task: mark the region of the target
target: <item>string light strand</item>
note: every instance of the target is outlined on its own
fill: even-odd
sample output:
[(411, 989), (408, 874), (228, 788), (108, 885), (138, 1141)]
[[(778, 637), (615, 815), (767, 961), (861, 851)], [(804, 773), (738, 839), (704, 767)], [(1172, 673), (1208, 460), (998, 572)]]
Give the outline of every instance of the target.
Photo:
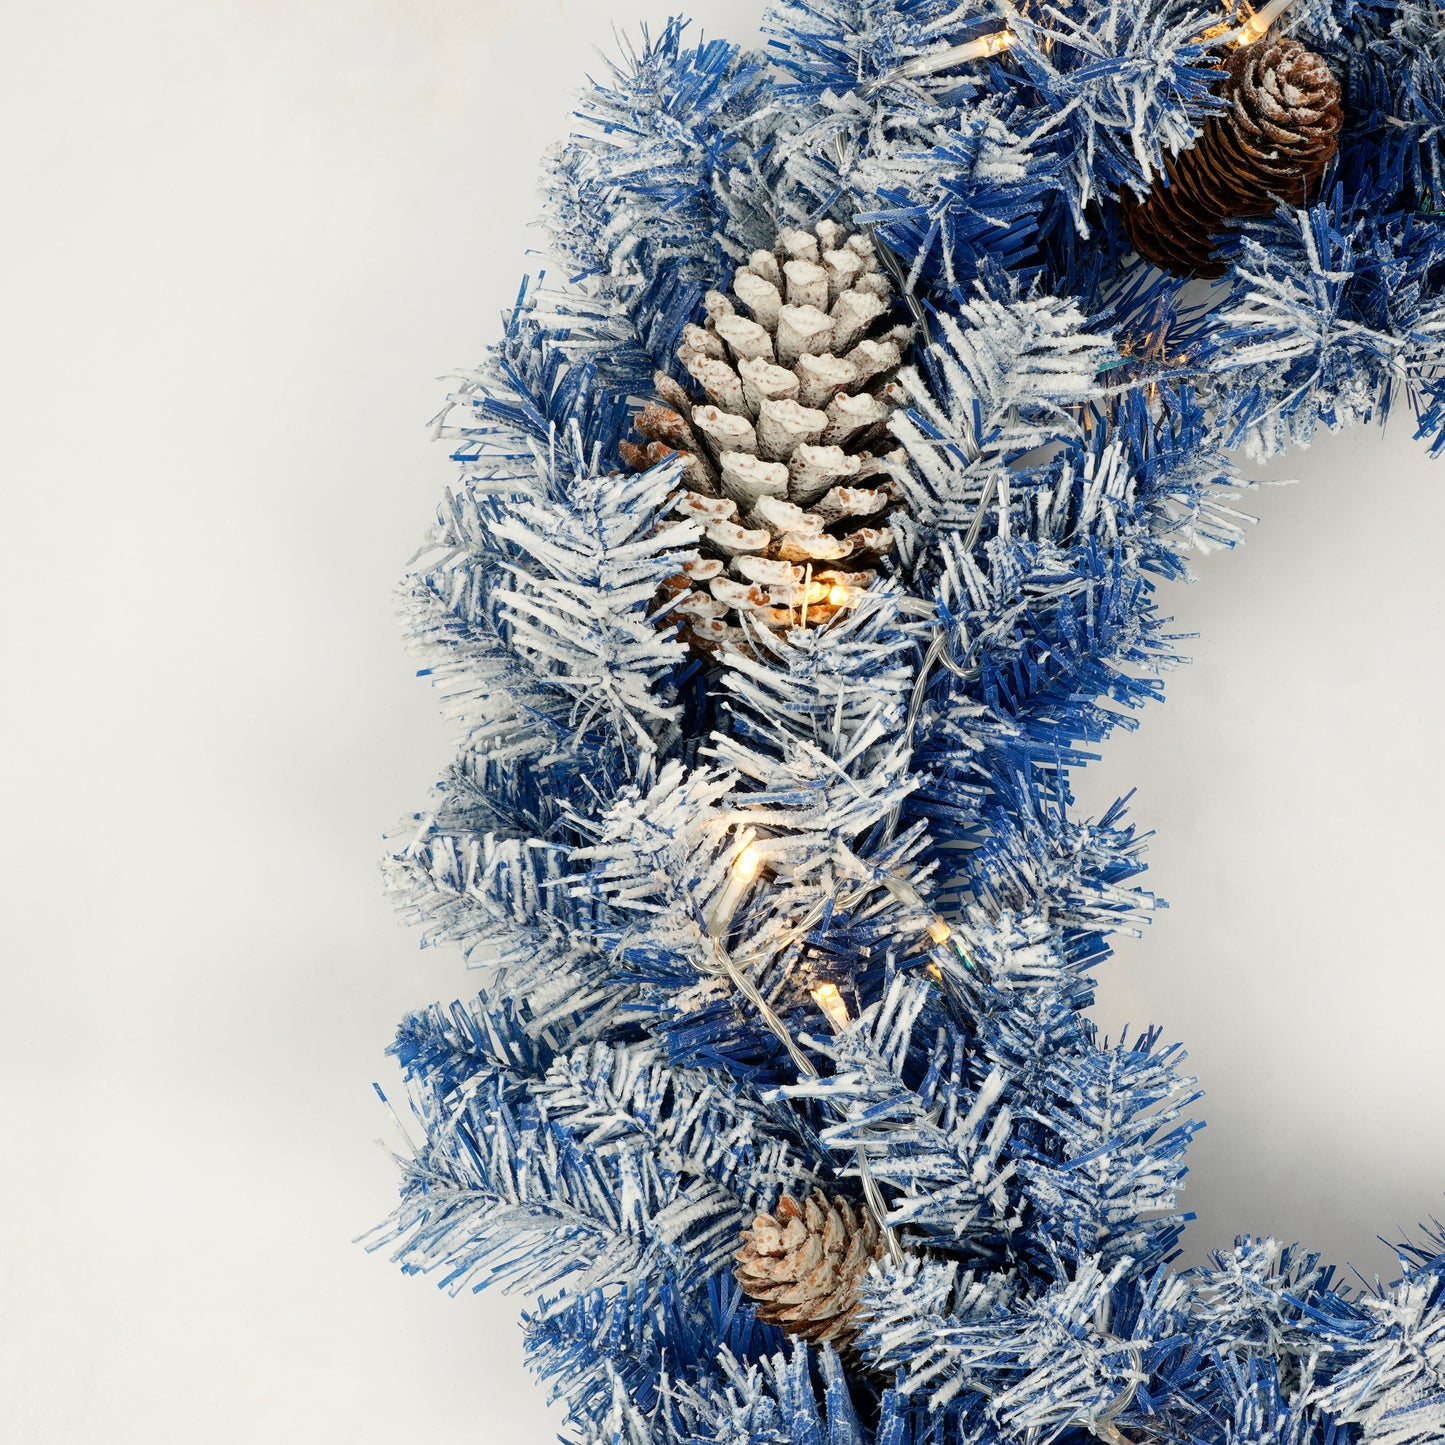
[[(764, 1023), (783, 1045), (801, 1077), (818, 1079), (819, 1071), (791, 1035), (790, 1031), (750, 977), (737, 966), (722, 939), (745, 889), (759, 871), (760, 859), (751, 841), (734, 858), (729, 882), (710, 916), (708, 927), (714, 954), (722, 971), (757, 1011)], [(895, 1232), (887, 1222), (887, 1206), (869, 1165), (865, 1147), (858, 1146), (855, 1157), (865, 1202), (874, 1220), (892, 1263), (901, 1263), (905, 1255)], [(824, 985), (814, 993), (815, 998), (827, 987), (833, 991), (826, 1004), (819, 1002), (834, 1029), (840, 1031), (849, 1023), (846, 1005), (835, 985)]]
[(1234, 43), (1241, 46), (1251, 44), (1263, 38), (1276, 20), (1295, 4), (1297, 0), (1271, 0), (1263, 8), (1248, 18), (1234, 35)]
[(931, 54), (915, 57), (868, 82), (859, 89), (864, 99), (870, 99), (886, 86), (899, 81), (921, 78), (979, 59), (989, 58), (1009, 48), (1013, 42), (1013, 35), (1008, 29), (1002, 29)]
[[(976, 60), (991, 58), (1008, 50), (1016, 42), (1012, 31), (1005, 28), (930, 54), (915, 57), (859, 86), (859, 96), (870, 101), (883, 89), (894, 83), (921, 78), (954, 68)], [(1218, 37), (1216, 44), (1248, 45), (1262, 39), (1277, 19), (1295, 4), (1298, 0), (1271, 0), (1262, 9), (1249, 16), (1240, 27)]]

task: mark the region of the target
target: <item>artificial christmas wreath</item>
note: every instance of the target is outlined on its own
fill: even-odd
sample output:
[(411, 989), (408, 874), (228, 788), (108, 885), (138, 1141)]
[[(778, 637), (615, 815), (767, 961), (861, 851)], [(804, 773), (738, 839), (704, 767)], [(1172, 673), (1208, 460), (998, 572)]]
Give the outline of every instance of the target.
[(402, 1204), (377, 1241), (456, 1291), (500, 1280), (536, 1298), (524, 1325), (529, 1356), (588, 1445), (947, 1445), (1068, 1441), (1415, 1445), (1445, 1438), (1445, 1236), (1403, 1242), (1395, 1284), (1350, 1288), (1312, 1255), (1248, 1237), (1197, 1269), (1173, 1270), (1194, 1082), (1156, 1033), (1104, 1042), (1083, 1014), (1110, 935), (1148, 910), (1138, 841), (1118, 808), (1087, 823), (1073, 817), (1069, 776), (1130, 709), (1157, 697), (1172, 648), (1153, 580), (1186, 574), (1188, 553), (1239, 540), (1237, 447), (1261, 458), (1410, 400), (1425, 444), (1445, 451), (1445, 18), (1435, 0), (1275, 0), (1257, 15), (1180, 0), (774, 0), (763, 51), (686, 40), (673, 22), (584, 98), (577, 133), (547, 161), (548, 220), (568, 284), (526, 287), (488, 361), (458, 385), (439, 424), (463, 469), (410, 582), (410, 631), (461, 730), (460, 757), (390, 860), (389, 881), (407, 913), (485, 969), (475, 998), (407, 1018), (394, 1047), (424, 1139), (405, 1160)]

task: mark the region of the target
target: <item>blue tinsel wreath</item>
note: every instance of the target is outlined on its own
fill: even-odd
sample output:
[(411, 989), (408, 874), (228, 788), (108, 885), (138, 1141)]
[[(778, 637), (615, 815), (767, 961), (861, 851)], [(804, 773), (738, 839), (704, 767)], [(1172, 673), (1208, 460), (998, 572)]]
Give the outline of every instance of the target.
[[(1151, 579), (1184, 575), (1189, 551), (1237, 542), (1235, 447), (1265, 458), (1328, 429), (1380, 417), (1404, 390), (1433, 453), (1445, 447), (1445, 14), (1436, 0), (1300, 0), (1280, 24), (1327, 58), (1344, 86), (1346, 125), (1320, 200), (1242, 226), (1223, 283), (1200, 296), (1132, 258), (1117, 215), (1120, 192), (1143, 193), (1216, 105), (1204, 33), (1228, 17), (1193, 0), (776, 0), (759, 51), (714, 41), (689, 48), (673, 22), (584, 97), (578, 132), (547, 163), (548, 216), (566, 285), (525, 287), (489, 360), (458, 387), (439, 425), (463, 469), (410, 584), (410, 630), (462, 731), (461, 756), (389, 867), (406, 913), (488, 970), (477, 998), (406, 1019), (395, 1047), (424, 1136), (384, 1243), (456, 1292), (500, 1280), (536, 1296), (527, 1350), (584, 1442), (874, 1445), (1061, 1439), (1409, 1445), (1445, 1438), (1445, 1234), (1427, 1227), (1392, 1285), (1346, 1288), (1312, 1255), (1247, 1238), (1200, 1269), (1173, 1271), (1193, 1084), (1155, 1033), (1106, 1045), (1083, 1015), (1108, 936), (1153, 901), (1136, 887), (1140, 846), (1118, 810), (1087, 824), (1070, 817), (1069, 770), (1159, 688), (1172, 646)], [(792, 634), (775, 657), (698, 661), (652, 613), (694, 535), (666, 517), (678, 464), (628, 471), (617, 446), (705, 295), (782, 228), (827, 218), (863, 224), (891, 251), (927, 325), (891, 428), (910, 458), (914, 526), (899, 565), (833, 626)], [(862, 1200), (868, 1173), (899, 1246), (862, 1283), (861, 1333), (846, 1359), (762, 1324), (730, 1275), (740, 1233), (755, 1213), (816, 1185)], [(1008, 23), (1014, 43), (1002, 56), (907, 79), (898, 67)], [(835, 1034), (814, 994), (831, 984), (854, 1021)], [(738, 892), (738, 859), (757, 838), (770, 865)], [(738, 906), (718, 951), (708, 918), (729, 886)]]

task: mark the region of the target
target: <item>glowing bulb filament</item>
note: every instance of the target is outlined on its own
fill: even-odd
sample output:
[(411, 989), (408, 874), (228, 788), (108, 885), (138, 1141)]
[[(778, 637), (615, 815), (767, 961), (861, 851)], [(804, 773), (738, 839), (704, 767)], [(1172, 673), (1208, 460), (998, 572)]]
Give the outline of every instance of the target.
[(1008, 49), (1013, 42), (1013, 37), (1010, 31), (1005, 29), (971, 43), (979, 48), (977, 52), (980, 57), (988, 57), (1002, 52)]
[(850, 599), (851, 593), (849, 588), (840, 584), (834, 584), (829, 590), (827, 598), (828, 603), (835, 607), (843, 607)]
[(812, 996), (835, 1030), (840, 1031), (847, 1027), (850, 1020), (847, 1005), (837, 987), (831, 983), (823, 983), (812, 990)]
[(750, 843), (741, 850), (731, 865), (735, 877), (740, 881), (746, 883), (756, 875), (761, 865), (761, 856), (755, 846)]

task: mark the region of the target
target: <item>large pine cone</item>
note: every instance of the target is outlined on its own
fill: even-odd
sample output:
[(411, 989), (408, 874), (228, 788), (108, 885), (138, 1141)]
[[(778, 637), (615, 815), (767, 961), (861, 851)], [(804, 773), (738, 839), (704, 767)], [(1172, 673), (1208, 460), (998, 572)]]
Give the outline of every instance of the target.
[(741, 615), (756, 625), (780, 630), (825, 623), (876, 577), (878, 560), (895, 548), (888, 517), (900, 500), (887, 468), (901, 461), (901, 453), (885, 460), (869, 449), (886, 436), (887, 417), (902, 398), (891, 381), (911, 332), (889, 322), (892, 295), (869, 237), (824, 220), (814, 231), (784, 230), (774, 251), (758, 250), (733, 279), (733, 292), (752, 317), (741, 316), (721, 292), (708, 293), (706, 326), (688, 325), (678, 355), (708, 400), (695, 404), (679, 384), (660, 371), (654, 380), (660, 397), (633, 419), (643, 444), (621, 443), (623, 459), (641, 470), (676, 452), (685, 456), (685, 490), (674, 509), (704, 524), (699, 559), (668, 586), (673, 603), (662, 620), (682, 622), (682, 636), (706, 653), (725, 645), (750, 650)]
[(1234, 220), (1271, 213), (1278, 199), (1297, 207), (1310, 199), (1337, 146), (1342, 120), (1340, 85), (1323, 58), (1291, 38), (1265, 38), (1228, 54), (1220, 87), (1229, 108), (1210, 118), (1193, 148), (1165, 161), (1169, 185), (1158, 184), (1143, 203), (1127, 194), (1121, 203), (1124, 225), (1137, 252), (1151, 263), (1177, 274), (1215, 278), (1226, 268), (1212, 258), (1213, 238)]
[(736, 1277), (744, 1292), (757, 1302), (758, 1317), (812, 1343), (828, 1342), (841, 1349), (857, 1333), (858, 1286), (870, 1263), (880, 1255), (881, 1237), (867, 1210), (856, 1211), (846, 1199), (831, 1198), (816, 1188), (804, 1205), (784, 1194), (774, 1215), (758, 1214), (737, 1255)]

